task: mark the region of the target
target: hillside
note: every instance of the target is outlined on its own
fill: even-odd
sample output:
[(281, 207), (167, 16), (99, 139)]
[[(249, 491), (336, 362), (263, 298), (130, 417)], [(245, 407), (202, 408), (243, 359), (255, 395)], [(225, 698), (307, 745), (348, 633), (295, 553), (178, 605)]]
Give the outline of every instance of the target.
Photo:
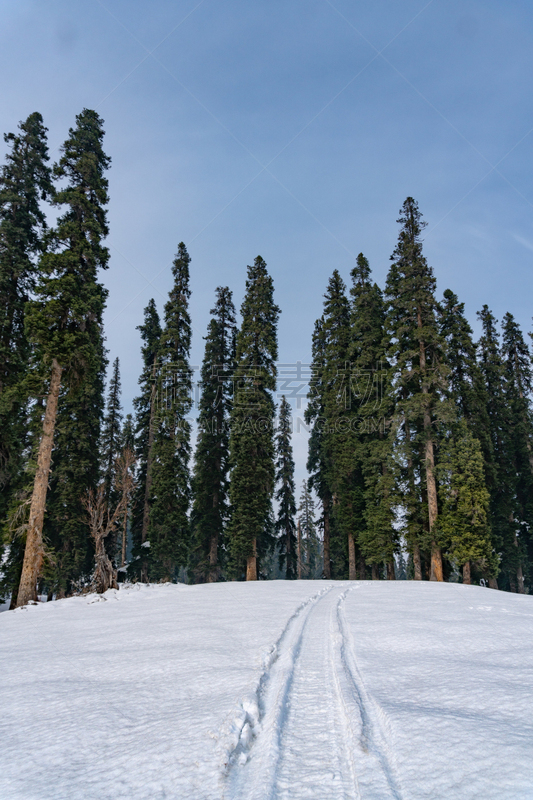
[(155, 800), (173, 798), (201, 800), (280, 798), (352, 799), (523, 798), (533, 797), (533, 598), (464, 585), (405, 582), (312, 582), (225, 583), (210, 585), (135, 585), (100, 596), (75, 597), (0, 614), (2, 739), (0, 754), (0, 797), (12, 800)]

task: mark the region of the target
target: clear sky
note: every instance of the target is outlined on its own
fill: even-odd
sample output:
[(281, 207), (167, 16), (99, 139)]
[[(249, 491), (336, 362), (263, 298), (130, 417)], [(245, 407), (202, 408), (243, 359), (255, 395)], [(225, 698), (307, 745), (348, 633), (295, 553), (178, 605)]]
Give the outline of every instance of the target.
[[(152, 295), (161, 312), (171, 283), (170, 265), (178, 242), (184, 240), (192, 257), (193, 364), (200, 365), (205, 332), (216, 285), (229, 285), (239, 307), (248, 265), (258, 253), (268, 262), (282, 311), (279, 330), (280, 362), (309, 362), (312, 325), (321, 311), (322, 295), (333, 268), (338, 268), (346, 281), (359, 251), (368, 256), (376, 281), (383, 286), (397, 235), (397, 213), (406, 195), (416, 197), (426, 220), (425, 252), (436, 273), (439, 295), (448, 287), (458, 293), (477, 332), (476, 312), (486, 302), (499, 319), (510, 310), (526, 332), (532, 328), (533, 192), (533, 5), (523, 0), (443, 0), (303, 1), (127, 0), (2, 0), (0, 34), (0, 131), (11, 131), (31, 112), (40, 111), (48, 128), (52, 159), (82, 107), (95, 108), (105, 121), (105, 149), (112, 159), (110, 174), (110, 268), (104, 279), (110, 293), (105, 321), (109, 357), (121, 359), (124, 406), (129, 410), (141, 367), (137, 326)], [(299, 482), (304, 475), (306, 441), (304, 435), (294, 436)]]

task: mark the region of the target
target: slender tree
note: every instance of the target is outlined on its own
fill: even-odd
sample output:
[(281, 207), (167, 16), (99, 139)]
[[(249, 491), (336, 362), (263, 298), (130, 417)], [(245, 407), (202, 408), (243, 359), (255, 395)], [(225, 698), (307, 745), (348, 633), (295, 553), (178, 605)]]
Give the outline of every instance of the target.
[(149, 516), (150, 511), (149, 502), (152, 484), (153, 444), (154, 440), (157, 390), (158, 354), (162, 331), (155, 301), (151, 299), (144, 311), (144, 324), (138, 326), (143, 344), (141, 349), (143, 368), (139, 381), (141, 393), (133, 402), (135, 413), (135, 449), (137, 460), (137, 473), (133, 504), (132, 521), (133, 559), (129, 572), (135, 577), (140, 577), (144, 583), (148, 580), (148, 566), (147, 549), (145, 545), (148, 540)]
[(56, 205), (67, 205), (67, 210), (59, 219), (50, 241), (49, 250), (41, 259), (39, 281), (36, 288), (36, 299), (30, 302), (27, 317), (27, 329), (35, 350), (35, 361), (43, 376), (47, 398), (30, 509), (23, 568), (16, 604), (22, 605), (36, 598), (37, 581), (41, 573), (43, 558), (42, 534), (58, 404), (62, 381), (67, 380), (69, 388), (74, 392), (92, 382), (102, 369), (102, 335), (101, 324), (106, 292), (97, 281), (98, 268), (107, 268), (109, 253), (101, 241), (108, 233), (105, 206), (108, 200), (107, 183), (104, 172), (111, 162), (102, 149), (103, 130), (102, 121), (95, 112), (85, 109), (77, 118), (76, 128), (69, 131), (69, 137), (62, 148), (62, 155), (54, 170), (57, 178), (68, 178), (68, 184), (56, 197)]
[(231, 482), (230, 487), (231, 517), (228, 533), (233, 574), (239, 576), (245, 568), (246, 580), (258, 580), (257, 560), (265, 551), (272, 525), (271, 505), (275, 479), (274, 424), (275, 406), (272, 393), (276, 389), (277, 323), (280, 311), (273, 298), (273, 281), (261, 256), (257, 256), (253, 265), (248, 267), (245, 296), (241, 308), (242, 324), (237, 336), (234, 384), (234, 401), (231, 414), (230, 449)]
[(38, 256), (42, 252), (46, 222), (41, 201), (53, 195), (48, 157), (46, 130), (40, 113), (33, 113), (19, 125), (19, 134), (6, 134), (3, 139), (10, 148), (5, 163), (0, 170), (0, 521), (5, 518), (14, 491), (20, 489), (24, 449), (27, 444), (27, 394), (21, 383), (27, 371), (30, 349), (25, 330), (26, 305), (36, 281)]
[(304, 480), (302, 484), (302, 488), (298, 510), (299, 553), (298, 564), (298, 578), (305, 578), (312, 579), (319, 578), (323, 570), (321, 547), (316, 528), (315, 513), (315, 505), (309, 482)]
[(189, 363), (191, 340), (191, 326), (188, 304), (190, 296), (189, 279), (190, 258), (184, 243), (180, 242), (172, 270), (174, 284), (165, 307), (165, 323), (158, 352), (159, 368), (157, 387), (157, 397), (158, 407), (154, 421), (155, 427), (152, 451), (152, 483), (149, 502), (150, 577), (156, 580), (173, 580), (178, 567), (187, 565), (189, 542), (189, 522), (187, 514), (190, 500), (189, 460), (190, 452), (190, 424), (187, 417), (191, 407), (192, 372)]
[(278, 503), (278, 513), (275, 528), (279, 543), (279, 559), (280, 569), (284, 569), (286, 578), (290, 580), (297, 578), (297, 544), (295, 518), (296, 512), (294, 474), (295, 467), (294, 463), (291, 439), (292, 430), (290, 405), (283, 396), (280, 404), (278, 426), (276, 438), (276, 483), (278, 487), (274, 497)]
[[(430, 580), (444, 580), (441, 545), (438, 539), (438, 510), (437, 483), (435, 475), (436, 457), (436, 422), (444, 416), (446, 405), (442, 402), (447, 373), (444, 357), (442, 336), (438, 330), (434, 275), (422, 252), (422, 232), (425, 226), (416, 201), (409, 197), (404, 202), (398, 222), (401, 226), (397, 245), (391, 257), (392, 262), (387, 279), (386, 294), (389, 303), (388, 328), (390, 339), (389, 358), (393, 368), (392, 376), (399, 407), (404, 416), (404, 431), (405, 459), (408, 471), (408, 516), (412, 516), (412, 509), (418, 504), (412, 496), (417, 479), (413, 473), (418, 459), (422, 506), (427, 515), (427, 546), (430, 551)], [(415, 562), (415, 575), (420, 578), (419, 551), (421, 530), (413, 525), (408, 533), (408, 543)]]
[[(113, 492), (113, 488), (116, 484), (114, 472), (121, 449), (122, 418), (121, 395), (120, 366), (118, 356), (113, 363), (112, 372), (109, 382), (108, 397), (101, 435), (100, 449), (101, 473), (104, 484), (104, 500), (107, 507), (111, 510), (111, 506), (115, 507), (118, 501)], [(109, 555), (113, 557), (112, 551), (108, 549)], [(113, 538), (109, 535), (108, 539)]]
[(193, 479), (193, 502), (191, 522), (192, 532), (190, 567), (196, 582), (216, 582), (220, 576), (225, 550), (224, 536), (229, 513), (228, 495), (229, 445), (229, 422), (232, 404), (236, 330), (235, 313), (231, 291), (226, 287), (218, 287), (216, 291), (216, 305), (210, 312), (213, 316), (209, 324), (201, 373), (201, 384), (202, 392), (199, 404), (198, 432)]

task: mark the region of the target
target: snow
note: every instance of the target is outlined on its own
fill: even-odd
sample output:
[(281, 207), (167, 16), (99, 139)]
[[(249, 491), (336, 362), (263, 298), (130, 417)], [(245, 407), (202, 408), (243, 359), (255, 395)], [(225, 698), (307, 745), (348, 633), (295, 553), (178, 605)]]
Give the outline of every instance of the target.
[(124, 586), (103, 596), (89, 595), (30, 606), (0, 614), (1, 717), (0, 790), (1, 800), (169, 800), (262, 800), (312, 798), (319, 800), (448, 798), (498, 800), (533, 798), (533, 598), (464, 585), (409, 582), (274, 581), (243, 584)]

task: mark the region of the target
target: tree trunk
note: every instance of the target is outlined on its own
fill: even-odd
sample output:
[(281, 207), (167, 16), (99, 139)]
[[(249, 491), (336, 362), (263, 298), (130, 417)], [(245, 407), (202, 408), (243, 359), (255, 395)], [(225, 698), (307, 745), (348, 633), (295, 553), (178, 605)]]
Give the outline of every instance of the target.
[(218, 534), (214, 533), (211, 537), (209, 555), (209, 572), (207, 582), (212, 583), (217, 582), (218, 578)]
[(470, 561), (467, 561), (463, 566), (463, 584), (471, 585), (471, 568)]
[(360, 553), (359, 556), (359, 572), (360, 580), (365, 580), (366, 578), (366, 564), (365, 559), (362, 553)]
[(387, 570), (387, 580), (394, 580), (396, 579), (395, 572), (395, 567), (394, 560), (392, 560), (387, 562), (386, 566)]
[[(157, 390), (155, 380), (157, 372), (157, 359), (154, 359), (152, 374), (153, 384), (150, 405), (150, 415), (147, 450), (147, 464), (145, 493), (143, 511), (143, 519), (141, 535), (141, 544), (144, 544), (147, 540), (149, 525), (149, 501), (152, 484), (152, 456), (154, 437), (155, 396)], [(148, 567), (146, 559), (143, 557), (141, 568), (141, 582), (148, 583)]]
[(297, 576), (298, 580), (302, 580), (302, 545), (301, 528), (300, 519), (298, 519), (297, 524)]
[(496, 578), (494, 577), (489, 577), (488, 582), (488, 584), (489, 588), (498, 590), (498, 583)]
[(247, 557), (246, 576), (246, 581), (257, 581), (257, 544), (255, 536), (252, 543), (252, 555)]
[(524, 582), (523, 572), (521, 564), (519, 564), (517, 568), (517, 577), (518, 593), (523, 594), (525, 593)]
[(61, 378), (63, 369), (54, 357), (52, 364), (52, 371), (43, 424), (43, 431), (39, 447), (37, 466), (31, 503), (23, 565), (17, 600), (17, 608), (29, 602), (36, 599), (36, 588), (43, 560), (43, 554), (42, 533), (54, 436), (59, 394), (61, 386)]
[(353, 533), (348, 533), (348, 542), (349, 564), (349, 580), (357, 580), (356, 565), (356, 557), (354, 536)]
[(324, 565), (323, 572), (326, 579), (331, 579), (330, 545), (330, 530), (329, 507), (329, 498), (327, 495), (323, 500), (324, 527), (323, 538), (323, 549)]
[(379, 580), (379, 572), (378, 565), (376, 564), (372, 564), (371, 568), (372, 572), (372, 580)]
[(413, 555), (414, 576), (414, 580), (423, 581), (422, 571), (422, 567), (420, 549), (418, 543), (414, 543), (413, 550), (412, 557)]

